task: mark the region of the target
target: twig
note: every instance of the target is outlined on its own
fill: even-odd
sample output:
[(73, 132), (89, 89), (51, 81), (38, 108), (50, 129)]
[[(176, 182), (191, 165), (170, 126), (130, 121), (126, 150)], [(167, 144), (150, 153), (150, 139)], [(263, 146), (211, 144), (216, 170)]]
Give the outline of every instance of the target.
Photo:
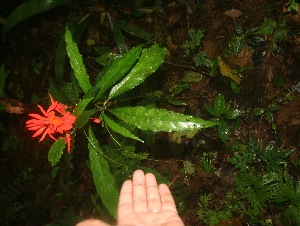
[(195, 71), (206, 75), (211, 76), (209, 73), (203, 70), (196, 69), (195, 67), (188, 65), (174, 63), (167, 61), (165, 61), (163, 62), (174, 66), (186, 68), (190, 69)]

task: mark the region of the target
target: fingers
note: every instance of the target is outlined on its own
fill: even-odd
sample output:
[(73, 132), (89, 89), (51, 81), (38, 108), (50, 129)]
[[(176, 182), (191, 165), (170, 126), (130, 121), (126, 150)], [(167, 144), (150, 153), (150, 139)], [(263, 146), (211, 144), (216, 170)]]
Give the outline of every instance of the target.
[(109, 226), (109, 225), (99, 220), (89, 219), (91, 220), (86, 220), (81, 222), (76, 225), (77, 226)]
[(170, 211), (177, 212), (176, 206), (172, 195), (169, 188), (166, 184), (160, 184), (159, 187), (160, 197), (162, 205), (162, 211)]
[(146, 185), (147, 203), (147, 207), (148, 211), (153, 212), (157, 212), (161, 211), (161, 200), (159, 191), (156, 179), (154, 175), (150, 173), (149, 173), (145, 175)]
[(133, 175), (133, 206), (134, 212), (147, 212), (147, 199), (146, 190), (145, 177), (144, 172), (140, 170), (136, 170)]
[(124, 182), (121, 189), (120, 194), (118, 206), (118, 218), (129, 214), (133, 213), (134, 209), (133, 208), (133, 196), (132, 198), (133, 188), (132, 181), (128, 180)]
[(158, 186), (155, 176), (150, 173), (144, 175), (144, 171), (138, 170), (134, 172), (132, 182), (129, 180), (125, 181), (121, 189), (118, 210), (118, 217), (124, 216), (134, 212), (137, 213), (153, 212), (166, 211), (170, 211), (177, 212), (175, 203), (172, 195), (167, 185), (163, 184)]

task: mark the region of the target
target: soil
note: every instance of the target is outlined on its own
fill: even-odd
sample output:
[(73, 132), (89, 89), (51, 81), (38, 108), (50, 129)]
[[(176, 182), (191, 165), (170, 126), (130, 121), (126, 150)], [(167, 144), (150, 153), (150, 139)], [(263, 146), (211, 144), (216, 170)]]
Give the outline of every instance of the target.
[[(270, 40), (254, 45), (247, 44), (238, 55), (231, 54), (224, 62), (232, 69), (246, 68), (241, 79), (241, 94), (235, 94), (231, 89), (232, 78), (224, 76), (218, 71), (212, 77), (206, 67), (196, 67), (192, 55), (204, 51), (210, 60), (222, 55), (230, 40), (236, 33), (235, 23), (240, 25), (246, 31), (259, 25), (267, 18), (271, 17), (278, 20), (283, 16), (286, 9), (285, 1), (258, 0), (254, 1), (227, 0), (185, 1), (178, 0), (162, 1), (162, 5), (155, 8), (155, 1), (146, 1), (144, 8), (152, 11), (143, 15), (131, 16), (134, 11), (133, 4), (116, 1), (89, 1), (83, 3), (75, 1), (40, 14), (18, 24), (6, 34), (6, 40), (0, 44), (0, 65), (5, 64), (7, 75), (4, 93), (0, 102), (7, 108), (1, 112), (0, 130), (1, 134), (0, 142), (1, 189), (3, 197), (10, 197), (14, 202), (5, 204), (27, 209), (18, 218), (7, 222), (7, 225), (45, 225), (54, 222), (57, 217), (62, 218), (59, 212), (64, 211), (64, 216), (99, 217), (93, 205), (82, 206), (81, 200), (88, 199), (95, 190), (89, 168), (79, 160), (86, 157), (83, 146), (77, 139), (76, 144), (79, 154), (61, 168), (70, 168), (68, 175), (59, 175), (60, 181), (55, 177), (57, 168), (52, 168), (47, 159), (48, 151), (52, 144), (51, 139), (40, 143), (29, 134), (24, 125), (28, 118), (27, 113), (36, 109), (36, 104), (47, 99), (50, 80), (55, 78), (55, 55), (60, 35), (66, 24), (89, 13), (90, 17), (80, 41), (80, 50), (91, 79), (94, 80), (102, 67), (94, 61), (99, 55), (95, 47), (100, 46), (108, 47), (115, 53), (119, 53), (110, 28), (108, 13), (112, 21), (122, 20), (139, 27), (154, 35), (157, 43), (167, 48), (168, 53), (165, 61), (159, 70), (149, 78), (140, 91), (147, 87), (148, 91), (158, 90), (170, 95), (186, 74), (196, 73), (198, 80), (190, 83), (190, 88), (183, 91), (176, 97), (187, 105), (175, 106), (166, 102), (158, 103), (159, 107), (207, 119), (211, 118), (206, 109), (206, 105), (211, 105), (217, 94), (222, 93), (231, 105), (246, 112), (240, 120), (238, 129), (233, 130), (226, 146), (230, 147), (235, 139), (246, 141), (250, 133), (265, 146), (275, 140), (281, 148), (295, 150), (290, 162), (298, 161), (300, 149), (300, 76), (299, 71), (300, 57), (299, 13), (287, 14), (286, 24), (291, 28), (288, 37), (278, 44), (278, 49), (272, 53), (268, 51)], [(231, 151), (223, 145), (216, 135), (215, 128), (201, 131), (191, 137), (174, 133), (158, 133), (154, 146), (137, 145), (137, 150), (149, 151), (151, 157), (142, 164), (158, 171), (169, 180), (181, 216), (187, 226), (205, 225), (198, 218), (197, 211), (200, 207), (198, 201), (200, 194), (209, 193), (221, 198), (225, 191), (233, 186), (236, 174), (227, 161)], [(188, 56), (185, 55), (183, 45), (189, 37), (188, 31), (192, 28), (205, 31), (204, 43)], [(250, 113), (256, 107), (265, 108), (274, 102), (279, 106), (278, 110), (273, 112), (273, 123), (277, 125), (276, 131), (264, 117), (253, 117)], [(206, 151), (218, 172), (217, 176), (203, 171), (199, 163), (199, 156)], [(128, 49), (146, 42), (135, 35), (122, 32)], [(15, 5), (6, 4), (0, 13), (3, 24)], [(245, 225), (242, 219), (235, 217), (225, 222), (220, 225)], [(274, 86), (272, 82), (279, 74), (284, 80), (284, 86)], [(186, 161), (193, 163), (195, 169), (192, 174), (188, 173), (185, 166)], [(71, 68), (67, 64), (65, 76), (69, 74)], [(88, 40), (93, 40), (93, 44), (89, 45)], [(68, 208), (69, 204), (75, 208)]]

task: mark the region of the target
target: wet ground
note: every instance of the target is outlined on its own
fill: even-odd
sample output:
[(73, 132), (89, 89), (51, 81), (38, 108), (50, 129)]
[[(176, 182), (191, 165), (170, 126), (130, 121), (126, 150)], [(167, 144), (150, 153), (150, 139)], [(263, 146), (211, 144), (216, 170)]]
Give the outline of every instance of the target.
[[(108, 12), (112, 20), (122, 20), (144, 29), (155, 36), (155, 41), (168, 49), (167, 57), (162, 67), (139, 89), (158, 90), (171, 95), (176, 87), (188, 73), (194, 73), (195, 77), (189, 83), (190, 87), (176, 96), (188, 105), (175, 106), (167, 102), (157, 103), (163, 108), (207, 119), (211, 117), (206, 110), (206, 106), (211, 104), (218, 93), (222, 93), (231, 106), (241, 109), (245, 112), (228, 140), (227, 149), (218, 138), (215, 129), (208, 129), (195, 134), (159, 133), (153, 147), (138, 145), (137, 149), (150, 151), (150, 158), (143, 162), (144, 166), (156, 169), (170, 181), (182, 217), (187, 226), (205, 225), (198, 219), (196, 212), (199, 208), (198, 198), (200, 194), (209, 192), (221, 198), (225, 190), (233, 186), (235, 175), (235, 171), (227, 164), (227, 158), (232, 154), (229, 147), (235, 139), (246, 142), (250, 133), (264, 145), (274, 140), (282, 148), (294, 150), (290, 162), (297, 161), (299, 155), (300, 113), (300, 76), (299, 72), (300, 60), (300, 13), (286, 13), (286, 5), (284, 1), (241, 1), (237, 0), (227, 1), (210, 0), (204, 1), (191, 0), (187, 1), (173, 0), (160, 2), (149, 1), (143, 6), (147, 13), (140, 16), (132, 16), (133, 5), (119, 1), (106, 2), (102, 1), (88, 1), (84, 3), (74, 3), (48, 11), (18, 25), (9, 32), (5, 42), (1, 44), (1, 53), (0, 64), (4, 64), (8, 75), (2, 104), (17, 106), (9, 112), (1, 111), (1, 183), (4, 187), (3, 196), (12, 198), (6, 199), (9, 205), (16, 205), (16, 209), (11, 209), (11, 216), (21, 215), (11, 221), (12, 225), (27, 225), (23, 222), (31, 222), (28, 225), (44, 225), (59, 217), (62, 223), (66, 218), (77, 220), (75, 216), (98, 216), (91, 205), (81, 206), (84, 199), (89, 199), (90, 193), (95, 191), (90, 173), (85, 164), (79, 161), (85, 154), (81, 154), (64, 167), (73, 169), (69, 175), (60, 175), (60, 180), (55, 179), (55, 171), (48, 162), (47, 154), (52, 141), (39, 143), (31, 138), (24, 126), (27, 112), (34, 108), (35, 103), (47, 98), (49, 78), (55, 78), (54, 64), (55, 54), (60, 33), (67, 23), (90, 13), (90, 20), (81, 39), (80, 49), (92, 80), (102, 68), (94, 60), (99, 55), (94, 46), (106, 46), (119, 53), (114, 41), (107, 16), (101, 22), (101, 16)], [(231, 89), (231, 81), (236, 80), (229, 76), (222, 76), (218, 70), (212, 77), (206, 67), (196, 67), (192, 57), (199, 52), (204, 51), (209, 59), (223, 57), (228, 44), (237, 31), (236, 24), (240, 25), (244, 32), (258, 26), (267, 18), (279, 19), (286, 15), (286, 25), (289, 29), (289, 35), (281, 42), (276, 45), (277, 50), (270, 53), (270, 40), (258, 43), (246, 43), (237, 56), (232, 54), (222, 59), (226, 65), (232, 69), (243, 70), (240, 86), (242, 91), (236, 95)], [(189, 36), (188, 32), (191, 28), (205, 31), (203, 44), (187, 56), (184, 51), (184, 45)], [(266, 108), (275, 103), (279, 108), (272, 113), (271, 123), (262, 117), (254, 117), (249, 113), (256, 107)], [(218, 171), (217, 175), (204, 172), (199, 163), (199, 158), (204, 152), (209, 154), (211, 160)], [(136, 36), (123, 32), (126, 44), (130, 48), (146, 41)], [(222, 223), (222, 225), (243, 225), (243, 220), (237, 217)], [(272, 83), (277, 75), (284, 80), (284, 85), (276, 86)], [(189, 161), (194, 167), (193, 173), (188, 172), (186, 165)], [(6, 18), (8, 14), (3, 12), (2, 19)], [(93, 45), (88, 44), (88, 40), (93, 40)], [(272, 127), (272, 123), (276, 124), (276, 131)], [(23, 108), (23, 112), (14, 112)]]

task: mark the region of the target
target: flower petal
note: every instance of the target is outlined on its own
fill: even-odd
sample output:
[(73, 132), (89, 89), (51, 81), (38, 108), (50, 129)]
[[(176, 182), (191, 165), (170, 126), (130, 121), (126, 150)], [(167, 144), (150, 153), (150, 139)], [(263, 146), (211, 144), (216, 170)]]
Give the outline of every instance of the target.
[(25, 122), (27, 123), (25, 124), (30, 125), (30, 124), (37, 125), (47, 125), (50, 123), (48, 121), (35, 119), (31, 119)]
[(28, 114), (29, 116), (39, 120), (46, 120), (49, 118), (39, 115), (40, 114), (36, 114), (30, 113), (32, 114)]
[(70, 155), (71, 143), (71, 137), (69, 133), (66, 133), (66, 137), (65, 140), (68, 146), (68, 152)]
[(43, 109), (44, 108), (39, 105), (37, 105), (38, 107), (45, 116), (48, 117), (48, 112), (47, 112)]
[(32, 136), (32, 137), (36, 137), (43, 133), (47, 127), (42, 127), (36, 131)]
[(54, 110), (61, 114), (61, 115), (65, 115), (67, 113), (69, 113), (65, 111), (67, 108), (67, 106), (63, 104), (59, 103), (58, 103), (55, 108)]
[(54, 110), (56, 107), (58, 103), (58, 102), (54, 100), (50, 94), (49, 94), (51, 102), (51, 104), (49, 108), (47, 109), (47, 113)]
[(91, 121), (95, 123), (100, 124), (101, 122), (102, 121), (98, 118), (90, 118)]
[(43, 125), (34, 125), (32, 126), (26, 126), (28, 130), (37, 130), (45, 126)]
[(49, 134), (49, 126), (44, 132), (42, 136), (39, 141), (40, 142), (45, 139), (46, 135)]

